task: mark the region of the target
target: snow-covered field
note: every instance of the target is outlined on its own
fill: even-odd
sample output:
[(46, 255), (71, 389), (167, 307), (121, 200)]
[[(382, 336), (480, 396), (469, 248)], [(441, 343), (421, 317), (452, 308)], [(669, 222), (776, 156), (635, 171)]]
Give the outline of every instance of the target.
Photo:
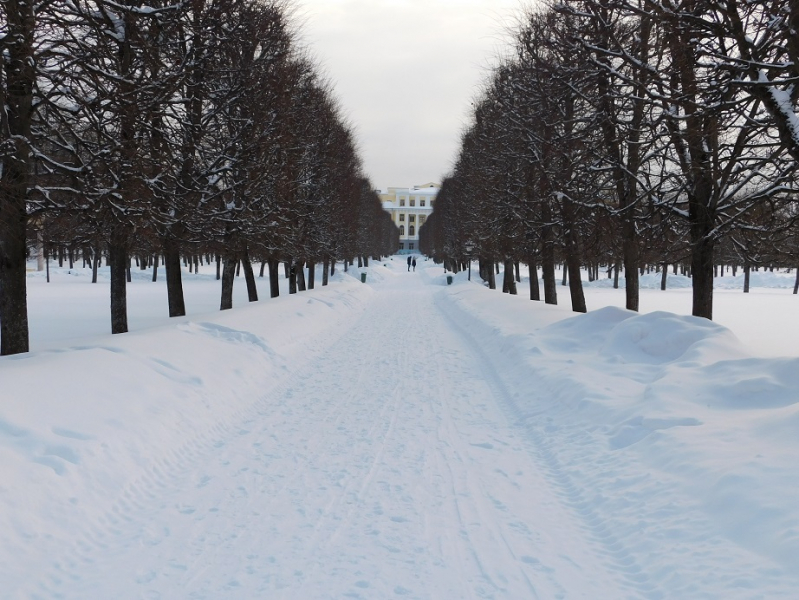
[[(369, 266), (364, 286), (358, 269), (337, 273), (329, 287), (269, 300), (267, 280), (258, 279), (262, 301), (247, 306), (243, 280), (236, 281), (235, 310), (218, 313), (219, 289), (211, 273), (185, 274), (188, 317), (168, 320), (164, 283), (151, 283), (149, 272), (134, 271), (129, 296), (131, 334), (110, 337), (107, 278), (93, 286), (86, 271), (54, 269), (50, 285), (36, 272), (28, 280), (33, 353), (0, 359), (0, 594), (9, 598), (731, 598), (795, 598), (799, 589), (799, 347), (799, 298), (791, 294), (793, 274), (753, 274), (752, 294), (741, 294), (740, 276), (717, 279), (716, 324), (689, 317), (690, 293), (681, 277), (670, 278), (669, 291), (643, 289), (640, 315), (622, 310), (623, 293), (602, 280), (587, 287), (588, 315), (529, 301), (524, 280), (517, 298), (488, 290), (462, 273), (447, 287), (442, 268), (422, 260), (412, 274), (399, 257)], [(568, 305), (567, 289), (559, 287), (561, 302)], [(657, 275), (643, 285), (659, 287)]]

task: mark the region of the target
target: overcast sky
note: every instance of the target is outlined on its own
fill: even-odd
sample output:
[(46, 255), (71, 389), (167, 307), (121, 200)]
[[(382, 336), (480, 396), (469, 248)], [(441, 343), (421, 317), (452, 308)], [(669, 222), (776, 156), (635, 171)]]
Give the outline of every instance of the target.
[(442, 179), (451, 169), (459, 144), (459, 135), (469, 118), (470, 104), (507, 39), (506, 29), (520, 10), (521, 0), (296, 0), (303, 37), (332, 83), (345, 115), (353, 125), (366, 173), (376, 188), (405, 187)]

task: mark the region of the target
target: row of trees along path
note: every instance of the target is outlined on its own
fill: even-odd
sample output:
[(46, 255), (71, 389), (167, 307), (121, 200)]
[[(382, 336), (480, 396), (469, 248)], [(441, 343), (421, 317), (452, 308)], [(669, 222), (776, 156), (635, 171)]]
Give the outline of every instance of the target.
[[(485, 265), (505, 262), (505, 289), (515, 294), (511, 265), (521, 260), (535, 273), (542, 268), (545, 302), (556, 303), (555, 264), (565, 263), (573, 310), (586, 312), (580, 274), (581, 266), (594, 273), (601, 264), (624, 268), (627, 309), (639, 310), (639, 274), (648, 265), (682, 264), (693, 280), (693, 315), (712, 319), (714, 270), (719, 264), (753, 266), (799, 267), (799, 229), (797, 225), (797, 165), (799, 161), (799, 37), (799, 2), (737, 2), (725, 0), (563, 0), (551, 6), (522, 15), (510, 54), (496, 66), (474, 106), (472, 122), (464, 133), (453, 172), (442, 185), (434, 213), (420, 229), (420, 248), (456, 270), (474, 255)], [(538, 276), (531, 280), (531, 299), (540, 299)], [(493, 268), (481, 269), (493, 286)]]
[(27, 352), (26, 261), (32, 247), (49, 254), (67, 252), (97, 263), (104, 254), (109, 263), (113, 334), (127, 332), (126, 273), (132, 256), (164, 261), (170, 317), (185, 315), (180, 257), (215, 254), (222, 263), (222, 309), (230, 308), (234, 268), (241, 263), (250, 279), (252, 261), (268, 262), (276, 275), (278, 262), (288, 262), (291, 270), (324, 262), (392, 253), (398, 247), (398, 233), (362, 170), (351, 130), (341, 115), (331, 91), (301, 47), (286, 4), (280, 0), (153, 0), (145, 4), (128, 0), (76, 0), (69, 2), (5, 0), (0, 4), (0, 256), (0, 354)]

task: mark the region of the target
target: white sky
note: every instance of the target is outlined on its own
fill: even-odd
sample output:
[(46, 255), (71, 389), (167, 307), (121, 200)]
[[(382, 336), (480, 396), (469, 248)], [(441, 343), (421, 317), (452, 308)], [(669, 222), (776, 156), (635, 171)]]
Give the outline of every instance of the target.
[(451, 169), (459, 144), (459, 136), (469, 117), (470, 105), (507, 38), (507, 25), (513, 22), (522, 5), (521, 0), (296, 0), (305, 40), (333, 84), (344, 113), (354, 127), (366, 173), (375, 187), (408, 186), (441, 180)]

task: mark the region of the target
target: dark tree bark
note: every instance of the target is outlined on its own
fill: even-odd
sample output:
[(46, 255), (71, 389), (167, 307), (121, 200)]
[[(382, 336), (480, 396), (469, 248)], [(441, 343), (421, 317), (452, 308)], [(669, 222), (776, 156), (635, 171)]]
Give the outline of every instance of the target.
[(322, 284), (323, 286), (327, 286), (329, 282), (328, 271), (329, 265), (329, 261), (326, 257), (323, 261)]
[(751, 267), (749, 262), (745, 260), (743, 269), (744, 271), (744, 280), (743, 293), (749, 293), (750, 287), (750, 277)]
[(514, 261), (510, 259), (505, 261), (505, 277), (507, 281), (508, 293), (512, 295), (517, 295), (517, 291), (516, 280), (514, 276)]
[(296, 294), (298, 290), (297, 289), (297, 275), (296, 266), (293, 259), (285, 263), (288, 265), (289, 281), (289, 294)]
[(665, 291), (667, 287), (668, 267), (667, 263), (664, 262), (662, 266), (661, 279), (661, 285), (660, 287), (661, 291)]
[(575, 255), (570, 255), (567, 260), (568, 274), (569, 272), (568, 281), (573, 311), (583, 313), (587, 312), (585, 299), (580, 270), (580, 259)]
[(530, 257), (528, 261), (529, 276), (530, 282), (530, 299), (536, 301), (540, 301), (540, 290), (537, 269), (537, 264), (534, 257)]
[(298, 291), (306, 291), (306, 285), (304, 271), (304, 261), (299, 261), (295, 266), (295, 271), (297, 282), (297, 287)]
[(223, 268), (221, 282), (221, 297), (220, 310), (225, 310), (232, 309), (233, 305), (232, 299), (236, 268), (239, 261), (233, 256), (225, 255), (223, 263)]
[(157, 253), (153, 257), (153, 269), (152, 282), (156, 282), (157, 281), (157, 277), (159, 258)]
[(26, 273), (28, 215), (26, 205), (32, 161), (30, 148), (33, 88), (36, 76), (34, 56), (35, 2), (10, 1), (4, 2), (7, 21), (0, 65), (0, 106), (4, 109), (0, 121), (0, 163), (2, 167), (0, 174), (0, 355), (10, 355), (29, 351), (29, 332), (27, 308)]
[(307, 281), (308, 285), (308, 289), (314, 289), (315, 283), (315, 262), (308, 262), (308, 279)]
[(112, 334), (128, 333), (126, 293), (127, 277), (129, 270), (129, 264), (128, 248), (123, 235), (114, 235), (109, 245), (110, 285), (111, 320)]
[(249, 259), (249, 255), (246, 251), (241, 262), (245, 275), (245, 279), (248, 293), (248, 302), (254, 302), (258, 301), (258, 297), (257, 288), (251, 261)]
[(100, 251), (95, 251), (93, 255), (92, 264), (92, 283), (97, 283), (98, 268), (100, 260)]
[(545, 241), (542, 250), (542, 272), (545, 303), (550, 304), (557, 305), (557, 288), (554, 253), (554, 240), (546, 241), (546, 238), (552, 236), (551, 228), (545, 226), (544, 231)]
[(268, 262), (269, 270), (270, 292), (270, 297), (274, 298), (279, 296), (279, 261), (275, 259), (269, 259)]
[[(176, 240), (167, 238), (164, 242), (164, 265), (166, 276), (169, 316), (173, 317), (186, 316), (184, 295), (182, 285), (182, 270), (180, 262), (180, 252), (178, 244)], [(220, 277), (219, 272), (219, 256), (217, 256), (217, 281)]]

